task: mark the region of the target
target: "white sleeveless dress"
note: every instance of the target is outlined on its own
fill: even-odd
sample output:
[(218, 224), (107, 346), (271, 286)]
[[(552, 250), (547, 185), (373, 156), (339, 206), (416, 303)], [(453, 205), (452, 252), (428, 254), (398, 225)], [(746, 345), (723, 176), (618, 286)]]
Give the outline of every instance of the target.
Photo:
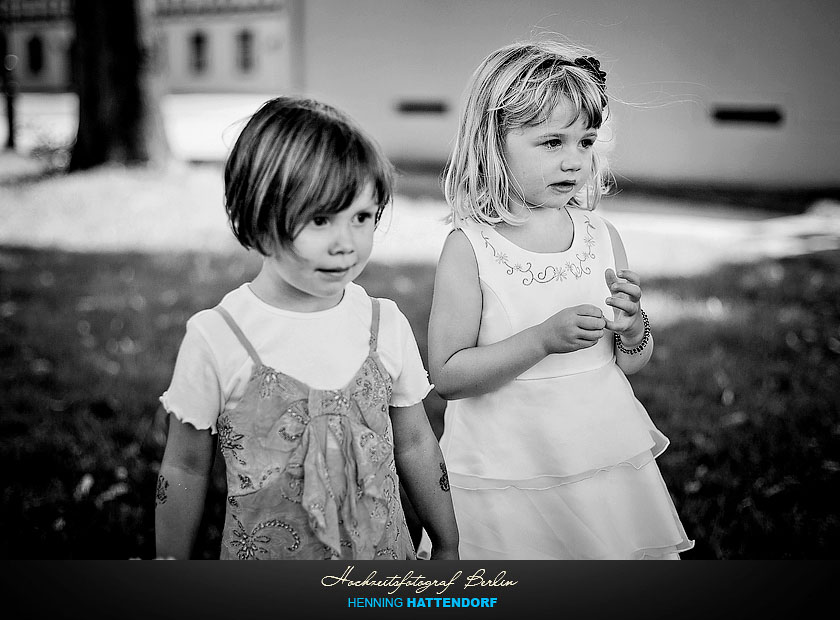
[[(612, 334), (585, 350), (548, 356), (523, 374), (489, 394), (449, 402), (445, 414), (445, 430), (440, 442), (448, 468), (459, 532), (461, 559), (632, 559), (673, 557), (693, 547), (683, 528), (654, 458), (666, 449), (669, 440), (656, 429), (615, 360)], [(575, 235), (568, 251), (538, 254), (519, 247), (489, 227), (462, 229), (475, 251), (483, 300), (478, 346), (493, 344), (540, 322), (564, 308), (585, 303), (597, 305), (612, 318), (614, 310), (604, 303), (609, 294), (604, 275), (606, 268), (616, 269), (609, 232), (602, 218), (591, 212), (569, 208)]]

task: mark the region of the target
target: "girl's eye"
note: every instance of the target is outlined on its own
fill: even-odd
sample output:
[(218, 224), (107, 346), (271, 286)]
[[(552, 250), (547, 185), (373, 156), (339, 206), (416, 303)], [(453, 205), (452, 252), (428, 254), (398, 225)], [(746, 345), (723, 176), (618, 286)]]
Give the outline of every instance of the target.
[(588, 149), (594, 146), (595, 141), (592, 139), (583, 139), (585, 140), (581, 141), (581, 145), (584, 149)]
[(362, 223), (362, 224), (374, 220), (374, 214), (367, 212), (361, 212), (356, 215), (357, 222)]
[(560, 140), (556, 139), (552, 139), (545, 142), (544, 145), (547, 149), (552, 150), (561, 146), (562, 146), (562, 142)]
[(326, 226), (329, 222), (329, 218), (325, 216), (316, 216), (311, 219), (313, 226), (319, 227)]

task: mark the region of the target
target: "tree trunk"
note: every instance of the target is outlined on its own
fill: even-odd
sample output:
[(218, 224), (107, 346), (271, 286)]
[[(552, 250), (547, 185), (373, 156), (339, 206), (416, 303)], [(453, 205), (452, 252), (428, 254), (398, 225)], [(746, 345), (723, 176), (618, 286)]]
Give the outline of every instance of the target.
[(6, 32), (0, 32), (0, 91), (2, 91), (6, 109), (7, 138), (5, 148), (13, 151), (16, 147), (16, 99), (18, 86), (15, 78), (14, 71), (17, 58), (9, 54), (9, 47)]
[(154, 34), (153, 24), (154, 0), (75, 0), (73, 9), (76, 34), (75, 59), (79, 105), (79, 126), (69, 165), (70, 171), (85, 169), (107, 163), (131, 165), (162, 165), (168, 160), (170, 153), (165, 135), (160, 105), (161, 86), (153, 48)]

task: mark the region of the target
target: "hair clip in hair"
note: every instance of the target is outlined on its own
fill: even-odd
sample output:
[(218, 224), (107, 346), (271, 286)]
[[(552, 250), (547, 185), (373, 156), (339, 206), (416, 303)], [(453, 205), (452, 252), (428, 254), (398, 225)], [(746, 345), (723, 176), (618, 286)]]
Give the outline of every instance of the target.
[(600, 86), (605, 87), (607, 74), (600, 69), (600, 63), (596, 58), (589, 56), (583, 56), (575, 59), (574, 64), (579, 67), (588, 71), (593, 76)]

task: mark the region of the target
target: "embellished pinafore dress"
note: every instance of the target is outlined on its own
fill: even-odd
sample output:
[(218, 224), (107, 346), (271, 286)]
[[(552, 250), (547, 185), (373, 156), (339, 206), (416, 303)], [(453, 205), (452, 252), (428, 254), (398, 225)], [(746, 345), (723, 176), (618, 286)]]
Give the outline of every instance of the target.
[[(441, 445), (448, 469), (459, 532), (461, 559), (581, 559), (666, 557), (691, 548), (654, 459), (668, 446), (668, 440), (654, 425), (615, 360), (613, 340), (610, 333), (591, 347), (569, 353), (549, 355), (524, 373), (490, 393), (448, 402)], [(598, 305), (606, 317), (613, 317), (613, 309), (604, 303), (609, 294), (603, 272), (615, 267), (610, 234), (605, 222), (592, 212), (568, 208), (575, 232), (571, 246), (564, 252), (538, 253), (519, 247), (489, 226), (462, 228), (475, 253), (483, 301), (477, 346), (498, 342), (539, 323), (564, 308), (585, 304)]]
[(339, 390), (317, 390), (290, 376), (266, 366), (229, 313), (219, 305), (217, 309), (255, 363), (241, 403), (218, 418), (219, 447), (226, 463), (227, 501), (220, 559), (416, 559), (400, 500), (399, 483), (394, 460), (393, 433), (388, 411), (392, 382), (377, 353), (380, 302), (373, 298), (369, 354), (349, 383)]

